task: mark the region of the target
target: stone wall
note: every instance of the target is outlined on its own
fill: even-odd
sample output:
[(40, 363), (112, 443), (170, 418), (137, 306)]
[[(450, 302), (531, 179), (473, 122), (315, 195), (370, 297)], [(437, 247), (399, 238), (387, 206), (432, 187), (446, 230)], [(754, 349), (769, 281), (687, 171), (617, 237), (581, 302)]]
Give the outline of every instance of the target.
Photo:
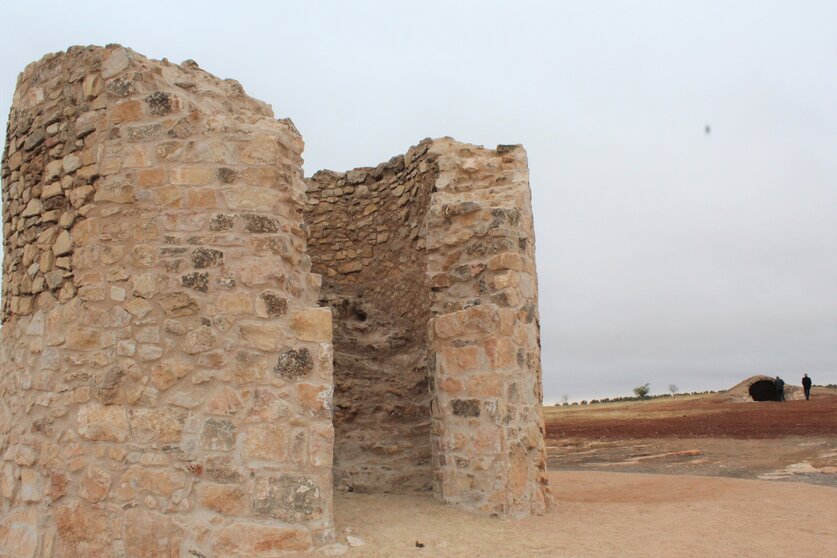
[(2, 170), (4, 249), (2, 353), (0, 384), (0, 547), (1, 556), (255, 556), (309, 549), (332, 536), (331, 313), (317, 306), (320, 278), (310, 273), (302, 215), (305, 196), (301, 170), (303, 141), (289, 120), (275, 120), (269, 107), (246, 96), (237, 81), (216, 79), (188, 61), (181, 65), (152, 61), (119, 46), (80, 48), (46, 57), (21, 73), (10, 116)]
[(551, 501), (546, 472), (537, 296), (537, 278), (534, 259), (534, 235), (526, 153), (521, 146), (500, 146), (492, 150), (444, 139), (433, 142), (428, 155), (440, 169), (427, 218), (428, 275), (432, 296), (429, 342), (434, 355), (433, 440), (436, 495), (445, 502), (506, 517), (520, 517), (545, 512)]
[(424, 158), (430, 142), (426, 142), (376, 168), (357, 169), (344, 173), (321, 171), (308, 180), (309, 208), (305, 217), (310, 230), (309, 250), (314, 271), (324, 276), (321, 303), (334, 311), (335, 447), (334, 474), (338, 488), (361, 491), (430, 490), (432, 486), (427, 325), (430, 315), (430, 300), (425, 273), (427, 262), (424, 238), (424, 222), (436, 173)]
[(492, 151), (446, 139), (425, 141), (380, 166), (341, 173), (322, 171), (308, 180), (309, 208), (306, 213), (313, 270), (323, 275), (322, 304), (331, 306), (334, 312), (335, 442), (335, 474), (338, 488), (361, 490), (422, 490), (432, 486), (438, 498), (460, 506), (502, 516), (520, 517), (545, 511), (549, 503), (540, 403), (542, 399), (534, 242), (526, 153), (520, 146), (501, 146)]
[(332, 486), (358, 491), (432, 491), (444, 502), (498, 516), (519, 517), (544, 511), (550, 498), (545, 476), (536, 277), (526, 155), (521, 147), (480, 148), (446, 139), (427, 140), (378, 167), (315, 174), (305, 185), (302, 175), (302, 138), (289, 120), (276, 120), (269, 106), (246, 96), (237, 81), (216, 79), (191, 62), (152, 61), (117, 44), (106, 47), (75, 47), (32, 64), (20, 75), (11, 110), (2, 167), (4, 253), (0, 345), (0, 556), (282, 556), (315, 548), (333, 539)]

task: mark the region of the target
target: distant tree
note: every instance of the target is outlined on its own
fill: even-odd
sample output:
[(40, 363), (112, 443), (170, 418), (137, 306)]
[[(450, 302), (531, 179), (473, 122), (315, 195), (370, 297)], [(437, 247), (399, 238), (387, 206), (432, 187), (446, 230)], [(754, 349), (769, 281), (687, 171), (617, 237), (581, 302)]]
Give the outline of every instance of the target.
[(564, 405), (568, 403), (568, 396), (567, 394), (563, 394), (560, 399), (561, 404)]
[(633, 388), (633, 394), (640, 399), (646, 399), (650, 391), (650, 383), (646, 383), (646, 384)]
[(673, 396), (677, 394), (679, 390), (678, 386), (674, 384), (669, 384), (668, 389), (669, 391), (672, 395)]

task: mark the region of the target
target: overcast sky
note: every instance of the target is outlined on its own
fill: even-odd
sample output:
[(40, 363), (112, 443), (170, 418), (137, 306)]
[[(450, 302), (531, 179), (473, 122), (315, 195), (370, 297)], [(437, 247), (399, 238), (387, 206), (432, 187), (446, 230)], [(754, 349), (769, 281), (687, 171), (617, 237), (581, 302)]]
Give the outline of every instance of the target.
[(419, 2), (77, 1), (4, 3), (0, 54), (0, 106), (9, 107), (17, 74), (30, 62), (71, 45), (120, 43), (152, 58), (193, 59), (218, 77), (238, 79), (250, 95), (272, 104), (277, 117), (291, 117), (305, 138), (306, 175), (324, 167), (339, 170), (382, 162), (426, 137), (450, 136), (475, 144), (522, 143), (528, 149), (536, 224), (546, 401), (630, 394), (633, 387), (650, 381), (652, 393), (665, 392), (672, 382), (684, 390), (724, 389), (755, 373), (780, 374), (796, 385), (805, 371), (819, 384), (837, 381), (837, 1), (556, 2), (428, 1)]

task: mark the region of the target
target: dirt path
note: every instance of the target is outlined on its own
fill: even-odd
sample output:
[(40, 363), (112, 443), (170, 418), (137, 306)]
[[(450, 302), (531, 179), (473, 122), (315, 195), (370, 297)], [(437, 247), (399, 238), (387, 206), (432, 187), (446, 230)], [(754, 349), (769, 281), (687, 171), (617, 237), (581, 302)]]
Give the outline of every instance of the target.
[[(514, 522), (487, 518), (455, 510), (423, 496), (338, 494), (334, 500), (338, 537), (345, 546), (346, 529), (366, 543), (351, 549), (342, 555), (353, 557), (395, 558), (400, 557), (502, 558), (507, 557), (637, 557), (757, 557), (761, 558), (803, 556), (810, 558), (833, 556), (837, 541), (834, 519), (837, 515), (837, 489), (801, 484), (700, 477), (571, 471), (550, 473), (550, 481), (556, 494), (557, 508), (547, 515)], [(426, 545), (417, 549), (416, 540)]]

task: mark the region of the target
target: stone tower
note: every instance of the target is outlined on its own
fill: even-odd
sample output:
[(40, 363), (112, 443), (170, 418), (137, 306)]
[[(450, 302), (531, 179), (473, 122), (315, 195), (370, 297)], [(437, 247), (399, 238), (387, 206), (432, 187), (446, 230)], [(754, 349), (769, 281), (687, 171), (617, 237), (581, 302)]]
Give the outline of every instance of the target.
[(507, 518), (543, 512), (550, 500), (545, 474), (534, 246), (525, 151), (515, 145), (489, 150), (445, 139), (424, 142), (379, 167), (302, 177), (303, 140), (290, 120), (275, 120), (270, 107), (245, 95), (237, 81), (216, 79), (192, 62), (155, 61), (114, 45), (70, 49), (29, 65), (20, 76), (9, 119), (2, 171), (4, 244), (0, 408), (0, 556), (279, 556), (312, 549), (332, 539), (332, 487), (372, 491), (432, 491), (442, 501)]

